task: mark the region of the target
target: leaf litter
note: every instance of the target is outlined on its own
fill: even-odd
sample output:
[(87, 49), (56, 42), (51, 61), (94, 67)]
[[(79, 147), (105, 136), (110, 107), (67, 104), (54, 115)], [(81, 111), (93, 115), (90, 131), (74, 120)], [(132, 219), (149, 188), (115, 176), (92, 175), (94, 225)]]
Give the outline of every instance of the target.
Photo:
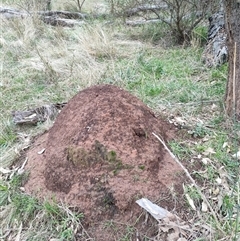
[(158, 223), (159, 232), (157, 240), (162, 241), (160, 240), (169, 241), (186, 241), (195, 240), (200, 237), (207, 237), (211, 231), (212, 234), (214, 230), (211, 230), (210, 226), (194, 222), (193, 220), (187, 221), (182, 220), (181, 218), (165, 209), (153, 203), (145, 197), (136, 201), (136, 203), (148, 212)]

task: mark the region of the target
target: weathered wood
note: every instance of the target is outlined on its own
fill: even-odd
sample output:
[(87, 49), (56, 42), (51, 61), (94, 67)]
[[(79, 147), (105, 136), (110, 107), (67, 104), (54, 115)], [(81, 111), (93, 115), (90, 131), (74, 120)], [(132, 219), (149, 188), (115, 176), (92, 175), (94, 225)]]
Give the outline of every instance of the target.
[(239, 1), (235, 0), (224, 0), (225, 12), (225, 17), (226, 17), (225, 21), (227, 36), (227, 44), (229, 52), (229, 60), (228, 79), (226, 91), (225, 101), (226, 109), (226, 113), (236, 121), (240, 121), (240, 64), (239, 66), (240, 58), (240, 17), (239, 19), (240, 13), (240, 5)]
[(5, 17), (6, 18), (20, 17), (24, 17), (29, 16), (31, 15), (27, 12), (22, 12), (18, 10), (6, 7), (1, 7), (0, 5), (0, 12), (1, 16)]
[(126, 12), (126, 16), (130, 17), (131, 16), (138, 14), (139, 12), (143, 12), (154, 11), (152, 12), (158, 11), (164, 9), (165, 9), (169, 6), (165, 3), (160, 3), (156, 5), (146, 4), (137, 6), (133, 8), (127, 10)]
[(162, 20), (160, 19), (151, 19), (149, 20), (135, 20), (137, 21), (127, 20), (126, 23), (127, 25), (132, 26), (136, 26), (146, 24), (148, 24), (162, 22)]
[(228, 56), (227, 39), (227, 35), (225, 25), (225, 20), (223, 11), (219, 11), (211, 16), (209, 19), (208, 37), (206, 46), (203, 53), (202, 58), (203, 62), (205, 63), (207, 67), (214, 67), (219, 66), (228, 61)]
[(85, 14), (77, 12), (61, 11), (40, 11), (36, 12), (36, 13), (43, 16), (58, 16), (62, 18), (73, 19), (86, 19), (90, 16), (87, 14)]
[(47, 24), (49, 24), (53, 26), (63, 26), (72, 27), (75, 25), (79, 25), (84, 23), (83, 21), (89, 17), (89, 15), (81, 13), (76, 12), (60, 11), (32, 11), (34, 12), (19, 11), (19, 10), (6, 7), (0, 7), (0, 15), (8, 19), (13, 18), (21, 18), (30, 17), (35, 15), (39, 15), (42, 20)]
[(45, 17), (41, 17), (44, 23), (49, 24), (53, 26), (71, 27), (72, 27), (76, 25), (81, 25), (85, 22), (83, 21), (79, 21), (71, 19), (55, 18), (57, 17), (51, 16), (43, 16)]
[(20, 125), (26, 124), (35, 125), (39, 122), (43, 122), (49, 119), (53, 120), (58, 114), (61, 110), (67, 103), (60, 103), (55, 104), (45, 105), (37, 108), (24, 111), (14, 111), (12, 112), (13, 120), (14, 123)]

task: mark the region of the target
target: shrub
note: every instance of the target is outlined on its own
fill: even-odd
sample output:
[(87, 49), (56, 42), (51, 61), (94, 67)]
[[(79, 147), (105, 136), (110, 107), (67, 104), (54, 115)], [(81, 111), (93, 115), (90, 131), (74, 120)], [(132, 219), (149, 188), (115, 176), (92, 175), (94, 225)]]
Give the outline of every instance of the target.
[(128, 17), (132, 15), (137, 15), (142, 17), (148, 20), (157, 20), (164, 22), (168, 26), (172, 33), (172, 35), (175, 39), (177, 43), (182, 44), (186, 42), (189, 42), (192, 36), (192, 32), (201, 21), (209, 14), (216, 10), (220, 5), (220, 0), (209, 1), (187, 0), (149, 0), (145, 1), (141, 0), (107, 0), (110, 6), (111, 13), (119, 16)]

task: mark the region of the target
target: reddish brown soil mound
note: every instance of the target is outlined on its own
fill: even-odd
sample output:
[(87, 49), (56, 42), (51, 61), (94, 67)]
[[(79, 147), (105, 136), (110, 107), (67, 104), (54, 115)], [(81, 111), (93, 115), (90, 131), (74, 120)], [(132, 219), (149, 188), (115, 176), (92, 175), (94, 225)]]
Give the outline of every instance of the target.
[[(54, 125), (48, 132), (38, 138), (29, 152), (27, 168), (30, 172), (30, 177), (25, 187), (27, 192), (34, 193), (39, 196), (52, 195), (71, 205), (80, 207), (89, 219), (100, 220), (107, 218), (113, 218), (123, 214), (128, 218), (135, 205), (136, 198), (146, 197), (152, 200), (158, 199), (163, 189), (166, 189), (173, 184), (176, 176), (181, 170), (152, 133), (153, 132), (160, 136), (166, 141), (173, 137), (174, 132), (168, 123), (156, 117), (152, 111), (138, 99), (120, 88), (110, 85), (100, 85), (83, 90), (70, 100), (58, 116)], [(43, 148), (47, 149), (40, 155), (36, 153)]]

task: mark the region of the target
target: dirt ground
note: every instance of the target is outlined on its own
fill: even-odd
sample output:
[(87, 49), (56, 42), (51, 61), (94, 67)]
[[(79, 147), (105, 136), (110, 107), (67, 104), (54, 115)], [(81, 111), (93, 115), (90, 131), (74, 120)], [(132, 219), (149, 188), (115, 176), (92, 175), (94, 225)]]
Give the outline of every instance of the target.
[[(52, 128), (47, 132), (37, 138), (28, 152), (28, 162), (26, 168), (30, 174), (25, 187), (26, 192), (41, 198), (49, 198), (53, 197), (57, 200), (66, 203), (72, 207), (77, 207), (84, 213), (86, 226), (97, 240), (111, 240), (111, 234), (101, 226), (106, 220), (117, 220), (123, 223), (136, 219), (142, 210), (135, 202), (138, 198), (146, 197), (152, 201), (160, 200), (164, 193), (168, 193), (175, 186), (175, 193), (182, 193), (182, 170), (165, 150), (162, 145), (152, 133), (156, 134), (166, 142), (175, 137), (177, 130), (163, 119), (155, 116), (152, 110), (131, 94), (124, 90), (112, 85), (98, 85), (83, 90), (70, 100), (58, 116)], [(171, 210), (179, 206), (172, 199), (158, 203), (163, 207)], [(43, 153), (39, 154), (42, 149), (46, 149)]]

